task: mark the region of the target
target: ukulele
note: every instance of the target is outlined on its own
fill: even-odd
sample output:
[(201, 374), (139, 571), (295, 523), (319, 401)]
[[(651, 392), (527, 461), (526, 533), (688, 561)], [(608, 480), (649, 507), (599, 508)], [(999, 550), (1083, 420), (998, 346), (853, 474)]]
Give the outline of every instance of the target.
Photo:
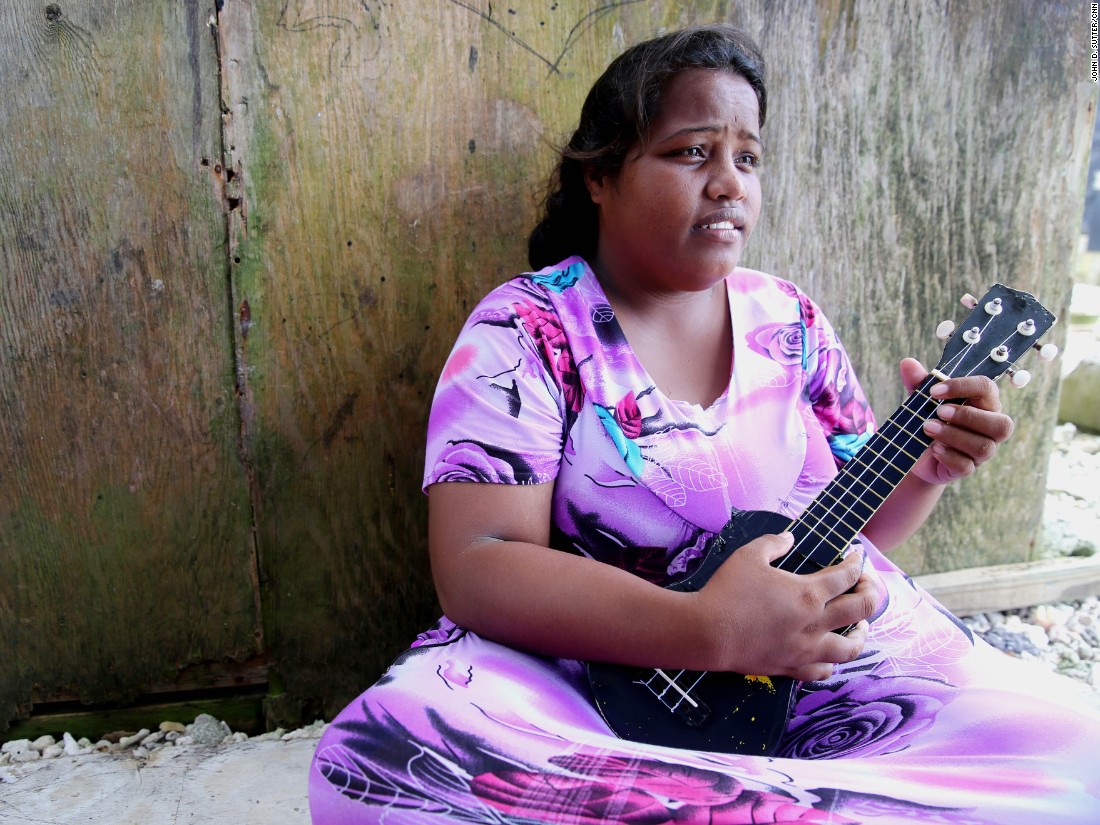
[[(796, 520), (767, 511), (733, 511), (730, 520), (708, 544), (699, 568), (685, 579), (669, 586), (674, 591), (698, 591), (737, 548), (762, 535), (790, 531), (795, 538), (792, 550), (772, 565), (795, 574), (811, 573), (842, 560), (867, 522), (932, 441), (922, 428), (941, 403), (961, 402), (933, 399), (928, 392), (934, 384), (956, 376), (983, 375), (994, 379), (1009, 372), (1013, 386), (1024, 387), (1031, 375), (1013, 363), (1033, 346), (1046, 361), (1058, 352), (1054, 345), (1038, 346), (1037, 341), (1057, 319), (1031, 295), (996, 283), (980, 301), (966, 295), (962, 302), (971, 309), (960, 334), (952, 334), (955, 326), (947, 320), (936, 330), (939, 338), (949, 338), (940, 362)], [(768, 755), (774, 753), (788, 722), (798, 682), (788, 677), (744, 675), (732, 672), (675, 671), (592, 662), (587, 665), (588, 677), (597, 708), (613, 731), (622, 738), (657, 745), (718, 752)]]

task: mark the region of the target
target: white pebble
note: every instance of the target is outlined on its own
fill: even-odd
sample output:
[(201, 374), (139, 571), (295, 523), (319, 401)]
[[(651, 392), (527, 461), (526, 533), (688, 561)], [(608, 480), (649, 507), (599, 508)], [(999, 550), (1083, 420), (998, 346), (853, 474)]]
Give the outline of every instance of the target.
[(31, 741), (28, 739), (20, 739), (7, 742), (0, 746), (0, 753), (11, 753), (20, 752), (31, 748)]
[(71, 756), (79, 755), (83, 752), (83, 749), (78, 742), (74, 739), (70, 733), (66, 732), (63, 735), (63, 750), (66, 755)]
[(56, 739), (50, 735), (44, 735), (39, 737), (31, 743), (31, 748), (40, 753), (44, 751), (47, 748), (56, 744)]
[(119, 744), (122, 748), (127, 748), (142, 741), (142, 740), (151, 733), (148, 729), (144, 728), (132, 735), (120, 737)]
[(47, 747), (41, 752), (42, 758), (47, 759), (56, 758), (64, 754), (65, 751), (63, 745), (53, 744)]

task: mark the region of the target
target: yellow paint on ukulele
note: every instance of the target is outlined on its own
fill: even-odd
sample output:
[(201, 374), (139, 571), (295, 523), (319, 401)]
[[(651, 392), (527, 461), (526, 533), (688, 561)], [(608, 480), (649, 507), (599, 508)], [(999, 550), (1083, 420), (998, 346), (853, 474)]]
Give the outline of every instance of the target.
[(756, 682), (761, 684), (768, 688), (771, 692), (775, 693), (776, 691), (774, 685), (769, 677), (765, 676), (746, 675), (745, 679), (751, 682)]

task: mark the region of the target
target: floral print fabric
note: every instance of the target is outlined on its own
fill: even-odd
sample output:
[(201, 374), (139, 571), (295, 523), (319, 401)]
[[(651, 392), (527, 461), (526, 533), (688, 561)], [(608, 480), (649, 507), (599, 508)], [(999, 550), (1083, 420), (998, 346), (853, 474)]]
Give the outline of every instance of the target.
[[(536, 656), (493, 643), (442, 619), (333, 722), (317, 749), (309, 780), (314, 823), (665, 823), (694, 822), (971, 823), (1100, 822), (1100, 706), (1070, 682), (1005, 656), (982, 643), (867, 542), (863, 543), (883, 596), (863, 655), (822, 683), (802, 685), (777, 756), (761, 757), (673, 750), (617, 739), (592, 703), (581, 663)], [(873, 431), (875, 422), (844, 351), (820, 310), (793, 285), (755, 271), (737, 270), (727, 281), (735, 353), (728, 390), (706, 408), (666, 398), (635, 358), (594, 275), (582, 259), (573, 259), (495, 289), (471, 314), (442, 373), (429, 426), (425, 482), (554, 483), (552, 543), (665, 584), (689, 574), (734, 507), (797, 515)]]

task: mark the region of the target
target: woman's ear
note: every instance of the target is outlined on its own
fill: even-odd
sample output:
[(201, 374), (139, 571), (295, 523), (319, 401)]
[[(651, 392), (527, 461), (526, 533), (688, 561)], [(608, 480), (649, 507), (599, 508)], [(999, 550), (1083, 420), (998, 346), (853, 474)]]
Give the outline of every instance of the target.
[(603, 201), (604, 193), (607, 187), (610, 183), (611, 177), (607, 170), (599, 167), (593, 164), (585, 164), (582, 172), (586, 188), (593, 203), (598, 205)]

